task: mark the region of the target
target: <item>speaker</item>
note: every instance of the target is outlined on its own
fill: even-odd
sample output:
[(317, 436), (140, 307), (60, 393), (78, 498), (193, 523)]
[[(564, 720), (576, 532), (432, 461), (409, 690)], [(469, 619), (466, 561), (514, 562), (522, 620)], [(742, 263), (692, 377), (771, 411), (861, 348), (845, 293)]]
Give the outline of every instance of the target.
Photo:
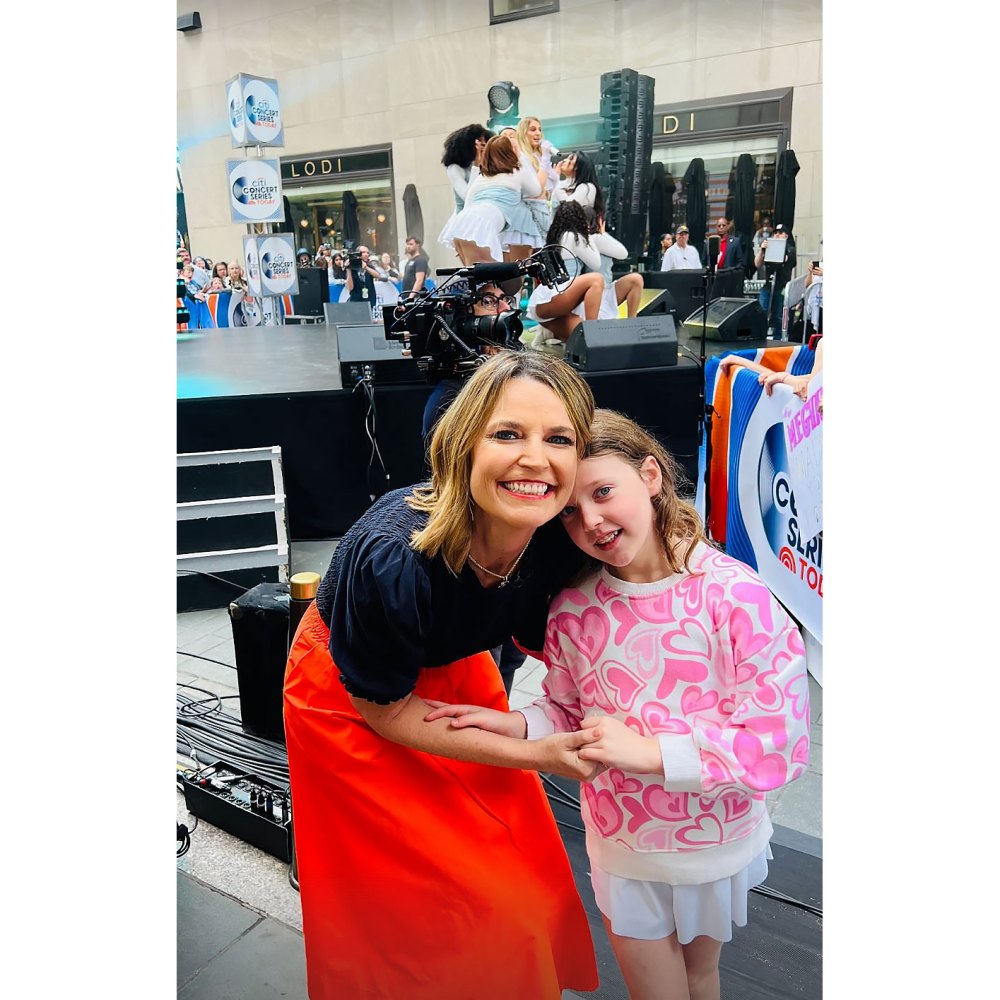
[(645, 272), (643, 276), (644, 286), (648, 288), (667, 289), (673, 298), (679, 317), (685, 317), (695, 309), (701, 307), (704, 301), (704, 271), (700, 269), (685, 269), (679, 270)]
[(294, 315), (317, 317), (324, 317), (324, 305), (328, 304), (329, 292), (329, 281), (327, 268), (299, 267), (297, 271), (299, 288), (298, 293), (292, 296), (293, 310)]
[(639, 307), (638, 317), (665, 314), (671, 316), (675, 323), (675, 327), (680, 322), (677, 316), (678, 311), (674, 298), (668, 289), (655, 290), (650, 288), (649, 292), (653, 297), (647, 302)]
[(737, 298), (718, 298), (709, 303), (706, 316), (704, 309), (696, 309), (684, 321), (683, 326), (686, 334), (691, 337), (701, 337), (703, 317), (705, 318), (705, 339), (720, 341), (766, 340), (766, 314), (755, 299)]
[(324, 315), (327, 323), (337, 325), (359, 325), (372, 322), (371, 308), (366, 301), (348, 301), (341, 303), (335, 303), (325, 302), (324, 307)]
[(375, 384), (401, 384), (426, 381), (423, 374), (412, 357), (404, 355), (402, 342), (386, 338), (383, 328), (369, 323), (362, 325), (337, 325), (337, 345), (343, 388), (351, 388), (364, 376), (366, 367), (370, 370)]
[(197, 11), (177, 16), (177, 30), (183, 32), (198, 30), (202, 28), (200, 13)]
[(565, 360), (580, 371), (589, 372), (675, 366), (677, 362), (677, 336), (673, 316), (664, 313), (650, 316), (622, 319), (586, 321), (577, 326), (566, 342)]
[(268, 583), (253, 587), (229, 606), (236, 662), (242, 726), (246, 733), (285, 743), (282, 708), (283, 681), (288, 652), (290, 588), (288, 583)]

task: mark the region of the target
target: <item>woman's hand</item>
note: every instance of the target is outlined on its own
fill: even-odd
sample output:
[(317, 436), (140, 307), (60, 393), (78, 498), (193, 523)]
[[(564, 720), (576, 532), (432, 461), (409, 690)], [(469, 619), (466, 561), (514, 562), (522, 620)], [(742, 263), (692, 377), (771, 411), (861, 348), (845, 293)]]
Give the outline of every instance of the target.
[(768, 374), (761, 374), (758, 380), (768, 396), (772, 395), (774, 384), (785, 384), (803, 401), (807, 400), (810, 375), (795, 376), (785, 372), (773, 372)]
[(590, 743), (594, 737), (586, 730), (568, 733), (556, 733), (533, 742), (541, 752), (536, 769), (580, 781), (590, 781), (605, 769), (599, 762), (584, 759), (583, 752), (580, 748)]
[(451, 728), (458, 728), (474, 727), (497, 734), (525, 740), (527, 727), (524, 715), (519, 712), (504, 712), (473, 705), (462, 705), (428, 701), (433, 710), (424, 717), (424, 722), (432, 722), (442, 718), (451, 718)]
[(617, 719), (606, 716), (591, 716), (582, 721), (582, 731), (591, 734), (592, 741), (579, 749), (579, 756), (584, 760), (597, 762), (607, 767), (615, 767), (634, 773), (663, 774), (662, 757), (658, 741), (654, 738), (641, 735)]
[(753, 363), (747, 359), (736, 355), (727, 355), (720, 360), (719, 365), (721, 370), (726, 371), (728, 368), (738, 366), (748, 368), (753, 368)]

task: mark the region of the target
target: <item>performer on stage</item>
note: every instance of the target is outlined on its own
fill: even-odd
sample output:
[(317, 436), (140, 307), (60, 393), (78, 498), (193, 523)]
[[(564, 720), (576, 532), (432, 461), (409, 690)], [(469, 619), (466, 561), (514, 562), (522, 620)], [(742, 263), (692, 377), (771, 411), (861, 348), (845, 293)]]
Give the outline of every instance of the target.
[(625, 246), (605, 231), (605, 220), (597, 216), (593, 209), (585, 208), (584, 212), (589, 228), (589, 242), (600, 254), (600, 269), (605, 285), (600, 312), (598, 318), (603, 319), (619, 318), (619, 306), (626, 301), (628, 319), (637, 316), (643, 288), (642, 276), (635, 272), (628, 273), (615, 280), (612, 274), (613, 261), (627, 259), (628, 251)]
[(561, 361), (526, 352), (501, 352), (472, 375), (431, 437), (431, 483), (389, 493), (374, 504), (342, 539), (315, 601), (294, 636), (285, 679), (285, 719), (310, 1000), (466, 1000), (559, 1000), (562, 990), (594, 991), (598, 979), (587, 920), (552, 816), (535, 768), (586, 779), (597, 765), (580, 765), (577, 751), (589, 734), (563, 734), (530, 744), (492, 734), (454, 731), (447, 721), (428, 723), (423, 718), (438, 703), (475, 701), (507, 709), (497, 667), (487, 650), (514, 633), (527, 648), (541, 649), (548, 601), (579, 564), (555, 519), (569, 496), (593, 411), (593, 396), (581, 377)]
[(478, 255), (482, 260), (503, 261), (503, 246), (521, 242), (521, 237), (534, 231), (535, 223), (523, 199), (539, 196), (542, 182), (529, 165), (521, 165), (513, 144), (505, 136), (495, 136), (487, 143), (482, 155), (480, 174), (469, 183), (465, 206), (442, 231), (439, 240), (460, 240), (474, 244), (485, 251)]
[(457, 215), (464, 208), (469, 182), (478, 175), (481, 156), (488, 140), (493, 137), (491, 132), (480, 124), (470, 124), (454, 131), (446, 138), (441, 163), (445, 166), (447, 175), (453, 190), (455, 202), (455, 210), (446, 223), (438, 242), (444, 243), (450, 250), (455, 249), (451, 240), (443, 238)]
[(525, 203), (532, 215), (537, 231), (523, 234), (524, 240), (519, 240), (511, 236), (510, 243), (520, 243), (538, 248), (544, 245), (544, 238), (551, 224), (550, 198), (559, 181), (559, 176), (552, 163), (554, 148), (544, 137), (540, 120), (533, 117), (524, 117), (516, 129), (517, 144), (521, 155), (522, 164), (528, 163), (542, 182), (541, 195), (537, 198), (526, 198)]
[(591, 244), (589, 228), (583, 207), (575, 201), (568, 201), (557, 207), (545, 243), (560, 245), (569, 280), (551, 288), (540, 283), (531, 293), (526, 311), (529, 318), (537, 322), (550, 337), (564, 343), (583, 319), (593, 320), (599, 317), (605, 285), (601, 270), (600, 251)]
[[(553, 601), (546, 633), (544, 697), (518, 713), (454, 704), (429, 712), (428, 721), (450, 717), (461, 732), (472, 727), (529, 741), (580, 730), (598, 734), (598, 741), (580, 749), (579, 757), (600, 762), (607, 768), (584, 786), (581, 798), (595, 899), (632, 998), (677, 997), (718, 1000), (720, 948), (747, 919), (747, 892), (767, 877), (772, 829), (764, 796), (805, 773), (809, 758), (809, 704), (803, 640), (794, 622), (751, 569), (705, 543), (698, 511), (676, 496), (674, 462), (652, 436), (620, 413), (598, 409), (592, 427), (593, 437), (562, 518), (566, 531), (591, 561), (592, 571)], [(638, 653), (640, 639), (660, 656)]]
[(592, 160), (583, 151), (576, 151), (558, 163), (558, 170), (563, 175), (563, 179), (553, 193), (553, 200), (560, 203), (572, 200), (593, 209), (597, 215), (604, 217), (605, 201)]

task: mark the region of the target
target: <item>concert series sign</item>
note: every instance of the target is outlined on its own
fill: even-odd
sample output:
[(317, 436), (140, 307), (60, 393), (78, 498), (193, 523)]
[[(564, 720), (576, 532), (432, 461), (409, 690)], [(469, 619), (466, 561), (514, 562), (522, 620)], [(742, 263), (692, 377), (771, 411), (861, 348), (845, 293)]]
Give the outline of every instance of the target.
[(250, 294), (255, 297), (262, 296), (260, 265), (258, 246), (258, 236), (245, 236), (243, 240), (244, 262), (244, 269)]
[(275, 159), (226, 160), (231, 217), (233, 223), (284, 222), (284, 214), (279, 160)]
[(241, 73), (226, 82), (227, 103), (232, 145), (236, 147), (252, 145), (284, 146), (283, 127), (277, 81), (271, 78), (265, 78)]
[(274, 234), (258, 238), (258, 250), (262, 292), (263, 296), (278, 296), (286, 294), (296, 294), (298, 290), (298, 283), (295, 254), (294, 238), (292, 234)]

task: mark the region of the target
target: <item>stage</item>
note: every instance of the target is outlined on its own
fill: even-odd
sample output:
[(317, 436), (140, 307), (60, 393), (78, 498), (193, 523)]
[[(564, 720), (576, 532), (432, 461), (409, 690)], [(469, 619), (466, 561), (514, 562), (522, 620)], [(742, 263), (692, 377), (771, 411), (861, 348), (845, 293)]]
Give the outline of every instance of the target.
[[(420, 430), (423, 408), (431, 388), (424, 380), (388, 384), (380, 371), (374, 381), (375, 437), (388, 475), (386, 479), (366, 432), (367, 397), (362, 390), (343, 387), (336, 326), (326, 324), (196, 331), (177, 335), (178, 453), (277, 446), (281, 448), (289, 537), (302, 540), (340, 537), (372, 502), (372, 497), (425, 478)], [(680, 331), (678, 365), (640, 370), (583, 373), (599, 405), (619, 410), (649, 428), (676, 458), (692, 483), (697, 473), (698, 415), (700, 383), (699, 342)], [(746, 341), (730, 344), (707, 341), (707, 355), (759, 345)]]

